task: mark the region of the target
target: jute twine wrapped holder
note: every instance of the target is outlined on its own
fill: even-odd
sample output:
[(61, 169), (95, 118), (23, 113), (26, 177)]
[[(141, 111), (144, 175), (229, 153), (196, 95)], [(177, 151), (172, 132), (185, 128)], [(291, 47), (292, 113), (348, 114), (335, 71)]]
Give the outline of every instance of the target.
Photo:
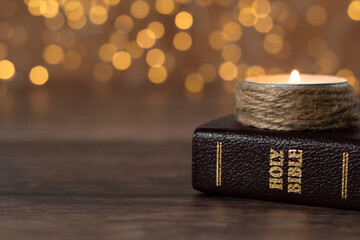
[(273, 87), (266, 84), (257, 84), (244, 80), (237, 84), (235, 88), (236, 104), (235, 114), (237, 121), (246, 126), (251, 126), (259, 128), (268, 129), (292, 131), (303, 130), (322, 130), (346, 128), (355, 125), (359, 119), (359, 115), (357, 111), (357, 99), (351, 86), (347, 83), (330, 87), (318, 86), (313, 86), (309, 87), (303, 86), (292, 88)]

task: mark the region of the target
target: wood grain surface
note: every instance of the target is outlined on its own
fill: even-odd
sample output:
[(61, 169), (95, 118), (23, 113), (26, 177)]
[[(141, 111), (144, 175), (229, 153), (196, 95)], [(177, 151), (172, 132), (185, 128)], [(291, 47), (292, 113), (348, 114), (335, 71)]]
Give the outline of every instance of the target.
[[(232, 98), (225, 95), (218, 101), (205, 96), (203, 100), (175, 99), (164, 98), (159, 105), (149, 104), (146, 100), (137, 100), (129, 94), (121, 96), (111, 94), (96, 96), (86, 93), (78, 95), (53, 91), (47, 94), (47, 108), (40, 110), (30, 104), (31, 94), (16, 93), (12, 95), (13, 105), (9, 107), (5, 103), (8, 99), (2, 98), (0, 136), (0, 239), (205, 239), (360, 239), (360, 212), (312, 207), (246, 199), (205, 195), (193, 190), (191, 184), (191, 135), (196, 125), (215, 117), (232, 112)], [(148, 106), (139, 113), (139, 106)]]

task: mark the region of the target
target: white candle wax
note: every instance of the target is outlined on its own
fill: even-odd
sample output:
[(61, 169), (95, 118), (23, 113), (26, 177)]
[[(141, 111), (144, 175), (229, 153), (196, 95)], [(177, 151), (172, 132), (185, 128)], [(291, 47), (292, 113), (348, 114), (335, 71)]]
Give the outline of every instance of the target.
[(244, 80), (244, 83), (249, 84), (258, 84), (287, 89), (300, 88), (315, 88), (336, 87), (342, 87), (348, 85), (348, 81), (346, 79), (334, 76), (321, 75), (317, 75), (303, 74), (299, 75), (297, 71), (293, 71), (291, 75), (287, 74), (275, 75), (270, 75), (249, 77)]

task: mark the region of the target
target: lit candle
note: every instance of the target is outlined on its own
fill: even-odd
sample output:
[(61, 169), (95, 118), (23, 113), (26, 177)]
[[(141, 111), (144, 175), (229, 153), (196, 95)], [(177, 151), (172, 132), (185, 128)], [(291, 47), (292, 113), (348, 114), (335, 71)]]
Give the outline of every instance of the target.
[(235, 113), (237, 121), (246, 126), (250, 126), (267, 129), (284, 130), (322, 130), (343, 128), (351, 126), (356, 123), (359, 118), (357, 110), (357, 101), (352, 88), (346, 79), (333, 76), (300, 74), (296, 69), (290, 74), (259, 76), (249, 77), (237, 84), (235, 89), (236, 107)]
[(249, 77), (244, 80), (244, 84), (258, 84), (281, 88), (285, 89), (304, 88), (314, 88), (337, 87), (342, 87), (348, 85), (348, 81), (346, 79), (334, 76), (320, 75), (301, 74), (297, 70), (293, 70), (291, 74), (272, 75), (260, 76)]

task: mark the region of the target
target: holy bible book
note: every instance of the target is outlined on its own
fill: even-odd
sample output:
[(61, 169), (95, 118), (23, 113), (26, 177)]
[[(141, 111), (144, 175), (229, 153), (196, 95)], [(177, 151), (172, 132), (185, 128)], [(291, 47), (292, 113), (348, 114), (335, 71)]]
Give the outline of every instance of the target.
[(275, 201), (299, 204), (360, 210), (360, 132), (354, 128), (334, 131), (308, 132), (310, 131), (293, 132), (266, 130), (243, 126), (235, 120), (235, 116), (229, 116), (212, 121), (197, 128), (193, 136), (192, 169), (192, 181), (194, 189), (207, 193)]

